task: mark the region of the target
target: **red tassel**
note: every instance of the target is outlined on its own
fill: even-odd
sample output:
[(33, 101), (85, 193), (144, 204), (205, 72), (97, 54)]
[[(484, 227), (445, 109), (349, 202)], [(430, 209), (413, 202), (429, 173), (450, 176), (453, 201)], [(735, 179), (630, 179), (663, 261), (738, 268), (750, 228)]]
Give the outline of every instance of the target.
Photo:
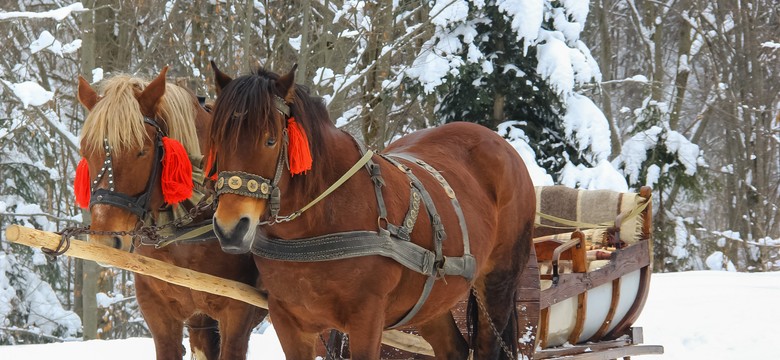
[(192, 167), (185, 149), (182, 144), (175, 140), (167, 137), (162, 137), (164, 154), (162, 161), (162, 170), (161, 183), (164, 201), (169, 204), (176, 204), (189, 198), (193, 193)]
[(288, 151), (288, 156), (291, 175), (304, 174), (312, 168), (312, 157), (307, 136), (300, 124), (296, 122), (294, 117), (291, 117), (288, 121), (287, 130), (289, 138)]
[(76, 202), (78, 206), (85, 209), (89, 207), (91, 192), (89, 168), (87, 160), (83, 157), (78, 164), (76, 170), (76, 175), (74, 181), (74, 190)]

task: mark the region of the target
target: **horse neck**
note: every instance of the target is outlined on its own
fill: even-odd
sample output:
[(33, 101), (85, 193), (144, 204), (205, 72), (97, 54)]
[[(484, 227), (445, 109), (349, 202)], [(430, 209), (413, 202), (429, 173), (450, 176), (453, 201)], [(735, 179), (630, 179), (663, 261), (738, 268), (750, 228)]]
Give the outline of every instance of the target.
[[(286, 215), (303, 207), (320, 195), (329, 187), (340, 179), (362, 156), (354, 139), (349, 134), (332, 126), (323, 130), (322, 139), (323, 148), (319, 156), (315, 159), (311, 170), (306, 175), (297, 175), (280, 184), (282, 188), (282, 206), (281, 215)], [(332, 209), (340, 209), (345, 204), (352, 201), (351, 197), (355, 194), (370, 191), (371, 181), (364, 182), (347, 182), (314, 206), (307, 210), (304, 215), (292, 222), (276, 226), (270, 231), (271, 235), (282, 238), (298, 238), (306, 236), (320, 226), (323, 219), (331, 215)], [(364, 184), (367, 189), (354, 189)]]

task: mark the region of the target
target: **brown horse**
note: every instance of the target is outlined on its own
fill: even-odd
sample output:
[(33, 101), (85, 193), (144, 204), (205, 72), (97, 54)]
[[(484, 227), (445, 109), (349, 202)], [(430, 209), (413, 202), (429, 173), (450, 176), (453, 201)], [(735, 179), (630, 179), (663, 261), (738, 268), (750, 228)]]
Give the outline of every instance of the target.
[[(535, 205), (533, 186), (523, 161), (507, 142), (492, 131), (471, 123), (454, 123), (412, 134), (392, 143), (382, 155), (366, 154), (351, 135), (334, 127), (320, 98), (311, 97), (306, 89), (294, 85), (294, 70), (283, 76), (263, 70), (233, 80), (213, 66), (219, 88), (211, 134), (216, 156), (218, 206), (214, 216), (215, 231), (224, 250), (233, 253), (253, 252), (264, 285), (269, 293), (269, 309), (287, 359), (313, 359), (319, 332), (330, 328), (348, 333), (352, 359), (379, 359), (382, 330), (403, 324), (416, 326), (440, 359), (465, 359), (471, 346), (477, 359), (517, 358), (517, 317), (514, 305), (519, 276), (530, 254)], [(449, 310), (468, 295), (472, 306), (470, 346), (458, 329)], [(307, 151), (313, 159), (310, 171), (304, 164)], [(354, 176), (341, 176), (356, 165), (359, 170)], [(327, 194), (320, 202), (310, 202), (321, 194)], [(335, 183), (341, 183), (334, 191), (325, 190)]]
[[(184, 165), (166, 163), (166, 151), (160, 143), (163, 135), (178, 141), (190, 159), (199, 159), (209, 147), (207, 132), (211, 123), (211, 116), (200, 106), (197, 98), (188, 90), (165, 82), (166, 67), (152, 83), (122, 74), (103, 81), (101, 97), (83, 78), (79, 78), (78, 99), (89, 111), (81, 136), (81, 153), (89, 170), (80, 169), (76, 179), (81, 175), (89, 181), (85, 198), (79, 199), (77, 183), (77, 201), (89, 206), (92, 216), (90, 241), (130, 251), (133, 240), (127, 235), (94, 233), (101, 231), (107, 232), (132, 231), (140, 220), (153, 224), (161, 209), (177, 205), (164, 203), (168, 198), (161, 186), (165, 166)], [(181, 359), (183, 355), (182, 339), (184, 325), (188, 325), (193, 359), (242, 359), (246, 357), (250, 332), (265, 315), (266, 311), (239, 301), (188, 289), (146, 276), (134, 275), (138, 303), (154, 339), (157, 359)], [(258, 274), (251, 257), (246, 255), (230, 255), (223, 252), (215, 240), (193, 243), (176, 243), (160, 248), (135, 244), (136, 253), (176, 265), (257, 286)]]

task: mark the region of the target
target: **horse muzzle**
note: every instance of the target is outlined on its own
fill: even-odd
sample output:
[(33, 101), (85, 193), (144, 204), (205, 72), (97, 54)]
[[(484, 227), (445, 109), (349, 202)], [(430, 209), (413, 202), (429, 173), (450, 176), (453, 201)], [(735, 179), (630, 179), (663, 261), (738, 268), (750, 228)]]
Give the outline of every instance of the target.
[(214, 225), (214, 231), (219, 241), (223, 251), (230, 254), (243, 254), (249, 252), (251, 247), (256, 230), (256, 224), (249, 217), (245, 216), (240, 217), (239, 220), (231, 224), (219, 220), (215, 215), (213, 223)]

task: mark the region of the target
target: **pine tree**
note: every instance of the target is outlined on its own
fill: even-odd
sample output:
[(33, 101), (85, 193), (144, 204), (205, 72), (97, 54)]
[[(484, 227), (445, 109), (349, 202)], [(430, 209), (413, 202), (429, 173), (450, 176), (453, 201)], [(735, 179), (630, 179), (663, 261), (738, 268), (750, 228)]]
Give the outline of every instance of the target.
[[(484, 4), (470, 3), (468, 25), (473, 27), (477, 34), (470, 49), (461, 55), (465, 64), (438, 89), (441, 99), (437, 113), (445, 122), (458, 121), (474, 122), (495, 130), (506, 120), (519, 120), (513, 126), (519, 126), (528, 137), (541, 167), (546, 169), (556, 180), (560, 178), (566, 164), (593, 166), (605, 157), (590, 147), (593, 139), (578, 139), (576, 129), (567, 128), (566, 117), (573, 98), (578, 97), (573, 86), (599, 78), (600, 74), (586, 47), (578, 39), (578, 31), (564, 31), (557, 28), (582, 27), (583, 16), (574, 8), (568, 8), (560, 2), (539, 0), (537, 10), (541, 20), (539, 29), (529, 30), (522, 25), (535, 18), (521, 10), (508, 7), (501, 1), (489, 1)], [(551, 62), (550, 56), (568, 57), (562, 62)], [(596, 122), (603, 119), (587, 119)], [(477, 61), (475, 53), (481, 54)]]

